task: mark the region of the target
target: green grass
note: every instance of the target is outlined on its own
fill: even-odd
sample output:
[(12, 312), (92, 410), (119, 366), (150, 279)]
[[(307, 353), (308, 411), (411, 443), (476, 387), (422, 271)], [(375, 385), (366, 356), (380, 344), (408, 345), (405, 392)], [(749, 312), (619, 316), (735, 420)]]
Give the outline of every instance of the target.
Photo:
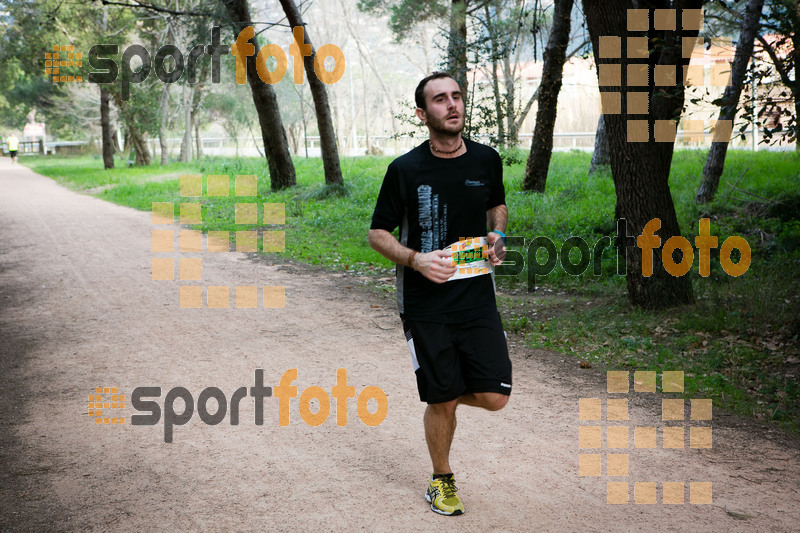
[[(718, 406), (780, 423), (796, 431), (800, 428), (800, 393), (798, 389), (800, 317), (800, 293), (795, 277), (800, 268), (800, 153), (729, 151), (716, 201), (701, 207), (693, 202), (707, 152), (689, 149), (675, 153), (669, 182), (683, 234), (691, 239), (696, 233), (700, 217), (711, 218), (711, 232), (721, 243), (731, 234), (746, 237), (753, 251), (750, 270), (738, 279), (727, 276), (714, 258), (710, 277), (699, 277), (696, 260), (690, 274), (697, 299), (694, 305), (650, 313), (630, 306), (625, 299), (625, 278), (616, 274), (616, 253), (611, 247), (604, 250), (600, 277), (589, 271), (572, 277), (558, 265), (550, 274), (536, 278), (537, 291), (528, 294), (526, 271), (515, 277), (498, 277), (506, 328), (524, 337), (529, 346), (560, 351), (594, 366), (613, 369), (686, 371), (686, 397), (711, 397)], [(280, 202), (286, 204), (286, 253), (271, 256), (276, 260), (286, 257), (308, 264), (386, 276), (393, 265), (368, 247), (367, 232), (372, 210), (389, 157), (342, 158), (345, 190), (330, 190), (323, 186), (321, 160), (295, 158), (299, 186), (284, 191), (270, 192), (266, 160), (259, 158), (208, 158), (194, 163), (103, 171), (100, 158), (28, 158), (22, 163), (68, 187), (147, 212), (153, 202), (174, 202), (179, 215), (179, 174), (255, 174), (259, 177), (258, 197), (238, 198), (238, 202)], [(520, 236), (527, 242), (540, 235), (552, 239), (558, 250), (567, 238), (578, 235), (592, 247), (601, 238), (615, 234), (614, 215), (615, 192), (610, 174), (586, 178), (591, 155), (581, 152), (554, 152), (545, 194), (529, 194), (521, 191), (525, 156), (504, 169), (510, 224), (506, 234)], [(196, 227), (205, 231), (247, 229), (234, 223), (236, 196), (202, 198), (204, 223)]]

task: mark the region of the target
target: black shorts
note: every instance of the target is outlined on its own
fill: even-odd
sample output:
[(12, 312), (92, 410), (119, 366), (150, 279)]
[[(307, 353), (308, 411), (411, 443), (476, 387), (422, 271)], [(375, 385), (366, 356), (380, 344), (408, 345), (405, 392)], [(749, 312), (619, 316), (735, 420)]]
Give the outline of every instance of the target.
[(17, 156), (17, 150), (9, 150), (9, 156), (12, 157), (12, 158)]
[(420, 400), (429, 404), (446, 402), (456, 399), (464, 393), (493, 392), (510, 395), (512, 382), (512, 370), (505, 336), (499, 314), (495, 313), (464, 323), (450, 324), (408, 320), (401, 316), (406, 337), (411, 353), (419, 392)]

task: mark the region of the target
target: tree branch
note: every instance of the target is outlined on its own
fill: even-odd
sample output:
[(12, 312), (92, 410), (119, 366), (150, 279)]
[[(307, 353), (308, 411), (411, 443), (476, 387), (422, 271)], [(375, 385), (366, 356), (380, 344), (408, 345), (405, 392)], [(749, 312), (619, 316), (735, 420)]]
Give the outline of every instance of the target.
[(101, 0), (101, 4), (122, 7), (127, 7), (131, 8), (144, 9), (160, 13), (165, 13), (173, 15), (212, 17), (214, 13), (189, 11), (180, 11), (154, 5), (150, 3), (146, 3), (139, 0), (131, 0), (136, 3), (130, 4), (132, 3), (115, 2), (110, 0)]

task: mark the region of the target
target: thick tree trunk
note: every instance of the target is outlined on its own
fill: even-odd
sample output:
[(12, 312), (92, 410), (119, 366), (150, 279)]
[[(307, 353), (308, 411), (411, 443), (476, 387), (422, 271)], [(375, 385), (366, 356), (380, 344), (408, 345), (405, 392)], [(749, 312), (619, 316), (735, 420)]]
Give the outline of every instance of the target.
[(167, 129), (167, 124), (169, 97), (169, 90), (170, 84), (164, 84), (160, 106), (159, 142), (160, 146), (160, 159), (161, 165), (167, 165), (169, 160), (168, 157)]
[(320, 137), (320, 144), (326, 185), (342, 185), (343, 181), (337, 147), (336, 136), (331, 115), (326, 86), (317, 76), (314, 69), (314, 57), (316, 53), (314, 49), (307, 29), (294, 0), (279, 0), (289, 23), (293, 28), (298, 27), (304, 28), (304, 43), (295, 43), (299, 46), (306, 45), (311, 45), (311, 54), (303, 57), (303, 63), (314, 103)]
[(562, 84), (562, 76), (570, 30), (570, 16), (574, 0), (556, 0), (553, 15), (553, 23), (547, 46), (544, 53), (544, 62), (539, 94), (536, 120), (529, 157), (527, 161), (523, 189), (527, 191), (544, 192), (552, 153), (554, 124), (556, 119), (558, 97)]
[[(646, 224), (653, 219), (659, 219), (661, 228), (655, 232), (662, 245), (672, 236), (679, 236), (680, 232), (668, 181), (674, 147), (674, 136), (670, 132), (683, 107), (684, 89), (680, 79), (674, 87), (656, 88), (651, 74), (647, 88), (650, 114), (633, 117), (628, 114), (605, 115), (611, 158), (611, 166), (617, 198), (616, 218), (626, 220), (629, 238), (623, 244), (627, 258), (627, 290), (630, 303), (645, 308), (656, 308), (690, 303), (695, 301), (688, 276), (672, 276), (663, 266), (661, 248), (653, 250), (653, 273), (647, 277), (643, 271), (642, 250), (638, 247), (634, 236), (641, 235)], [(627, 9), (634, 6), (623, 0), (583, 0), (583, 4), (599, 74), (604, 65), (620, 65), (621, 82), (605, 80), (600, 90), (621, 94), (621, 109), (627, 110), (628, 91), (624, 89), (627, 83), (628, 64), (643, 64), (652, 73), (655, 64), (675, 66), (680, 73), (689, 60), (681, 54), (682, 37), (697, 37), (697, 30), (683, 30), (683, 9), (700, 9), (703, 0), (685, 0), (657, 6), (675, 8), (677, 16), (676, 30), (655, 31), (652, 23), (653, 11), (650, 12), (650, 30), (646, 32), (627, 31)], [(599, 58), (599, 36), (620, 36), (622, 43), (626, 43), (626, 37), (647, 36), (651, 47), (648, 59), (630, 59), (625, 50), (618, 59)]]
[(146, 166), (151, 164), (151, 157), (148, 145), (147, 144), (145, 136), (137, 130), (132, 128), (129, 125), (129, 134), (131, 143), (135, 152), (135, 157), (134, 164), (137, 166)]
[(589, 176), (591, 176), (601, 168), (610, 166), (610, 159), (609, 146), (604, 116), (601, 114), (599, 119), (595, 137), (595, 143), (589, 172)]
[(110, 169), (114, 168), (114, 142), (110, 119), (110, 109), (109, 107), (110, 93), (100, 85), (100, 109), (102, 140), (102, 155), (105, 169)]
[(454, 78), (460, 86), (465, 103), (466, 109), (469, 109), (468, 95), (467, 64), (467, 0), (451, 0), (450, 26), (448, 48), (448, 58), (447, 63), (449, 72)]
[[(289, 151), (288, 143), (282, 122), (275, 93), (271, 85), (264, 83), (257, 74), (256, 59), (256, 53), (246, 58), (247, 77), (251, 90), (261, 129), (265, 152), (268, 162), (272, 191), (297, 185), (295, 171)], [(252, 25), (247, 0), (220, 0), (225, 7), (233, 23), (234, 30), (237, 34), (246, 27)], [(254, 46), (257, 54), (259, 48), (258, 43), (255, 36), (247, 42)]]
[[(746, 7), (731, 73), (730, 85), (725, 88), (718, 120), (733, 122), (736, 114), (748, 63), (753, 53), (754, 43), (759, 26), (764, 0), (750, 0)], [(703, 176), (696, 197), (696, 201), (701, 204), (705, 204), (713, 200), (719, 185), (720, 178), (724, 168), (724, 163), (729, 143), (729, 138), (712, 143), (703, 172)]]

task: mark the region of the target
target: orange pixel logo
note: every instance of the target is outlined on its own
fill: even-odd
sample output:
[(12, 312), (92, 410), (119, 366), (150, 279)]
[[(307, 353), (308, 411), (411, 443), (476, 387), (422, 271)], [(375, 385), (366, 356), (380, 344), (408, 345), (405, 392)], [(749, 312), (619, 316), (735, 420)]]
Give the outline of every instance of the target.
[(96, 424), (125, 424), (125, 416), (109, 417), (106, 411), (110, 409), (125, 409), (125, 395), (118, 393), (116, 387), (96, 387), (93, 394), (88, 394), (88, 416), (95, 418)]
[(52, 79), (53, 82), (83, 82), (83, 76), (65, 75), (62, 67), (82, 67), (82, 53), (74, 51), (74, 45), (53, 45), (53, 51), (45, 53), (45, 74)]
[[(602, 477), (605, 462), (606, 500), (609, 504), (630, 504), (630, 483), (623, 479), (629, 477), (631, 427), (626, 423), (629, 419), (628, 398), (615, 396), (605, 399), (605, 417), (603, 417), (603, 400), (599, 398), (579, 398), (579, 420), (588, 424), (579, 426), (578, 441), (580, 449), (578, 471), (581, 477)], [(690, 399), (690, 419), (699, 424), (688, 427), (674, 424), (685, 420), (685, 400), (680, 398), (663, 398), (661, 402), (661, 419), (664, 423), (662, 427), (633, 426), (633, 449), (657, 449), (660, 443), (662, 449), (681, 450), (686, 448), (686, 436), (688, 432), (689, 449), (712, 449), (712, 428), (706, 424), (712, 419), (712, 399)], [(633, 482), (634, 504), (657, 504), (660, 485), (661, 504), (685, 504), (686, 481), (673, 479), (660, 481), (652, 480)], [(688, 482), (690, 504), (712, 504), (712, 482), (703, 480)], [(630, 374), (626, 371), (608, 371), (607, 376), (607, 393), (615, 395), (628, 395)], [(634, 376), (634, 392), (639, 393), (657, 393), (657, 371), (635, 371)], [(684, 393), (684, 371), (664, 371), (661, 375), (662, 393)], [(605, 447), (607, 453), (582, 453), (594, 449), (600, 450)], [(596, 424), (605, 418), (606, 426)]]
[[(677, 135), (677, 120), (654, 120), (652, 135), (647, 117), (651, 104), (649, 86), (668, 88), (681, 84), (686, 87), (724, 87), (730, 85), (731, 64), (734, 56), (733, 45), (729, 39), (711, 38), (707, 49), (698, 37), (683, 37), (680, 44), (682, 57), (690, 61), (680, 73), (675, 65), (655, 65), (651, 71), (648, 61), (650, 52), (646, 34), (651, 24), (655, 30), (675, 31), (677, 26), (678, 12), (674, 9), (627, 9), (627, 36), (599, 36), (598, 57), (604, 59), (622, 59), (624, 50), (626, 59), (642, 61), (627, 63), (624, 73), (620, 63), (602, 63), (598, 65), (598, 75), (601, 113), (611, 115), (626, 114), (627, 142), (674, 142)], [(680, 14), (681, 28), (686, 31), (702, 31), (704, 23), (703, 9), (682, 9)], [(682, 141), (687, 142), (702, 142), (705, 136), (704, 120), (682, 120)], [(727, 142), (731, 139), (733, 124), (730, 120), (722, 121), (712, 120), (709, 124), (713, 142)], [(621, 87), (625, 94), (625, 110), (622, 105), (623, 100), (621, 91), (602, 91), (603, 87)]]
[[(210, 231), (204, 236), (200, 230), (182, 229), (178, 230), (178, 279), (182, 282), (193, 282), (202, 281), (202, 253), (255, 252), (259, 251), (259, 241), (264, 252), (285, 252), (285, 230), (258, 228), (262, 225), (285, 225), (285, 205), (281, 203), (260, 203), (244, 200), (240, 203), (235, 203), (234, 223), (243, 227), (233, 232), (225, 231)], [(207, 175), (204, 196), (202, 175), (181, 175), (180, 180), (180, 195), (184, 200), (179, 205), (179, 217), (175, 217), (175, 205), (171, 202), (153, 202), (152, 207), (152, 224), (157, 225), (173, 225), (177, 222), (186, 225), (194, 225), (203, 223), (203, 208), (200, 197), (230, 197), (231, 184), (229, 175)], [(171, 228), (151, 230), (152, 252), (161, 256), (152, 258), (152, 280), (157, 281), (175, 281), (176, 259), (163, 254), (173, 255), (176, 249), (176, 230)], [(231, 287), (226, 285), (203, 286), (196, 284), (182, 283), (179, 288), (180, 308), (202, 308), (204, 291), (206, 308), (231, 308)], [(233, 295), (236, 308), (285, 308), (285, 286), (233, 286)], [(253, 175), (236, 175), (233, 183), (234, 197), (257, 197), (257, 177)], [(231, 235), (235, 240), (235, 248), (231, 251)]]
[(489, 268), (485, 266), (485, 262), (488, 258), (488, 245), (482, 237), (468, 238), (460, 238), (458, 242), (452, 245), (451, 250), (451, 264), (458, 267), (458, 273), (462, 275), (476, 275), (489, 273)]

